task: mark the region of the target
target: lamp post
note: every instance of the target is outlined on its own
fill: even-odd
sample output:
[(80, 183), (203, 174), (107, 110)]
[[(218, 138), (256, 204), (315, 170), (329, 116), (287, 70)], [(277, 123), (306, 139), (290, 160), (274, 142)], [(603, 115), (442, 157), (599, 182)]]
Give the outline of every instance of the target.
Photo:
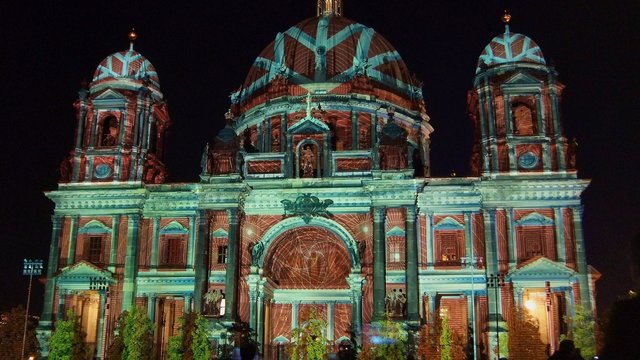
[(474, 281), (474, 271), (477, 265), (482, 263), (482, 257), (469, 256), (471, 257), (460, 257), (462, 266), (471, 269), (471, 288), (472, 310), (472, 322), (471, 333), (473, 344), (473, 360), (477, 359), (476, 353), (477, 349), (476, 328), (475, 300)]
[(26, 337), (28, 320), (30, 301), (32, 282), (33, 275), (41, 275), (43, 267), (43, 260), (32, 260), (24, 259), (23, 270), (23, 275), (29, 275), (29, 282), (27, 304), (25, 316), (23, 337), (22, 342), (22, 348), (21, 355), (24, 359), (25, 353)]
[(500, 320), (499, 307), (499, 301), (501, 301), (499, 294), (499, 289), (505, 285), (504, 280), (504, 274), (490, 274), (487, 278), (487, 288), (493, 288), (495, 292), (495, 314), (496, 334), (497, 354), (497, 358), (500, 359), (500, 342), (499, 337), (500, 329), (499, 324)]
[(105, 319), (109, 316), (108, 312), (109, 304), (109, 280), (103, 277), (91, 277), (89, 286), (90, 290), (96, 290), (100, 295), (100, 303), (99, 326), (100, 332), (98, 340), (97, 353), (97, 359), (103, 359), (104, 355), (106, 339), (106, 332)]

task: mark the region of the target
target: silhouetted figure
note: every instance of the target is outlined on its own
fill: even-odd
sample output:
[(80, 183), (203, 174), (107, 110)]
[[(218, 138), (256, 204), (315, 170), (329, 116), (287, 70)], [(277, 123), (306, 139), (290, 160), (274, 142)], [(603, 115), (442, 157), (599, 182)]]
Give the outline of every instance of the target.
[(240, 348), (241, 359), (244, 360), (253, 360), (257, 358), (257, 347), (255, 343), (253, 342), (247, 342), (243, 344), (242, 344)]
[(549, 359), (550, 360), (585, 360), (580, 354), (579, 350), (575, 348), (574, 341), (566, 339), (560, 342), (559, 347)]
[(629, 296), (616, 302), (611, 309), (608, 326), (605, 330), (605, 344), (600, 359), (640, 359), (640, 342), (638, 336), (638, 330), (640, 322), (640, 296), (637, 295), (640, 290), (640, 233), (633, 240), (631, 246), (631, 252), (632, 256), (631, 265), (631, 272), (634, 289), (629, 292)]

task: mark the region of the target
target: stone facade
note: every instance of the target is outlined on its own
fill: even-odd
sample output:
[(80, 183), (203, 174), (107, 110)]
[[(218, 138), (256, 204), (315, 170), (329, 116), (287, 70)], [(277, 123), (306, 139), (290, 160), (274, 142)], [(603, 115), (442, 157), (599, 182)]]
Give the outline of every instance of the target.
[(437, 313), (449, 313), (451, 327), (465, 337), (473, 330), (477, 352), (490, 352), (493, 359), (498, 332), (503, 332), (508, 304), (548, 307), (534, 314), (547, 330), (540, 338), (555, 347), (566, 327), (561, 320), (579, 304), (593, 310), (596, 272), (586, 264), (582, 231), (580, 195), (589, 182), (577, 178), (572, 144), (562, 134), (559, 102), (563, 88), (553, 67), (547, 65), (539, 47), (528, 37), (505, 30), (482, 51), (468, 100), (468, 110), (476, 131), (471, 164), (473, 177), (432, 178), (429, 171), (431, 127), (419, 83), (412, 77), (397, 51), (373, 29), (351, 21), (333, 10), (319, 11), (319, 16), (302, 22), (277, 35), (254, 62), (242, 87), (233, 94), (224, 129), (204, 148), (200, 183), (164, 183), (167, 172), (163, 163), (163, 133), (171, 123), (155, 70), (149, 61), (133, 49), (110, 55), (100, 64), (88, 89), (81, 90), (76, 104), (78, 122), (74, 147), (62, 164), (59, 188), (46, 194), (55, 204), (45, 299), (40, 329), (44, 335), (69, 308), (82, 316), (88, 342), (95, 346), (98, 358), (111, 339), (117, 314), (136, 305), (144, 307), (154, 324), (160, 359), (166, 355), (167, 339), (176, 332), (182, 312), (197, 311), (206, 314), (211, 323), (211, 341), (223, 342), (222, 334), (234, 323), (248, 323), (265, 354), (291, 339), (291, 329), (304, 325), (303, 313), (313, 306), (327, 324), (326, 337), (335, 344), (354, 338), (367, 344), (372, 324), (388, 315), (411, 328), (434, 320)]

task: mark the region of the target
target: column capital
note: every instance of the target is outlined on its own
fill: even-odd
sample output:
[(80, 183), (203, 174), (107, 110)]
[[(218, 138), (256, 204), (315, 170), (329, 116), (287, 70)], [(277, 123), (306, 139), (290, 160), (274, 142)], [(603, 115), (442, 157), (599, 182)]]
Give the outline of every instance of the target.
[(407, 205), (409, 206), (405, 206), (406, 213), (406, 217), (407, 221), (414, 221), (416, 220), (417, 210), (415, 205)]
[(229, 223), (232, 224), (237, 225), (239, 220), (238, 211), (238, 209), (234, 208), (230, 208), (225, 210), (228, 218)]
[(385, 208), (383, 207), (375, 207), (373, 210), (374, 223), (375, 222), (380, 222), (384, 221), (385, 215)]

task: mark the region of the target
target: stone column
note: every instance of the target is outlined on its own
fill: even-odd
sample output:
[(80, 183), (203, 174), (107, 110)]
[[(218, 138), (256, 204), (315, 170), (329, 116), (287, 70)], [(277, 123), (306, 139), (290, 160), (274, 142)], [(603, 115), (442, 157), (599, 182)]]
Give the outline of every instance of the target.
[(69, 245), (67, 259), (67, 265), (71, 265), (75, 262), (76, 252), (76, 247), (78, 228), (78, 222), (79, 218), (76, 214), (70, 217), (69, 235), (68, 240)]
[(209, 266), (208, 262), (209, 244), (209, 221), (207, 212), (204, 210), (200, 210), (198, 216), (198, 237), (196, 247), (197, 247), (195, 255), (195, 283), (193, 297), (194, 295), (194, 307), (197, 311), (202, 312), (202, 298), (208, 285), (208, 270)]
[(115, 214), (112, 219), (112, 228), (110, 248), (109, 261), (109, 265), (108, 270), (114, 273), (116, 269), (117, 253), (117, 248), (119, 240), (119, 228), (120, 216)]
[(187, 254), (186, 269), (193, 269), (194, 259), (194, 252), (196, 236), (196, 231), (195, 226), (196, 220), (194, 215), (188, 216), (189, 226), (188, 241), (187, 250)]
[(67, 291), (63, 289), (58, 288), (58, 297), (57, 312), (56, 319), (59, 320), (65, 319), (65, 297), (67, 293)]
[(354, 333), (357, 342), (361, 345), (362, 321), (362, 311), (361, 307), (362, 301), (362, 288), (364, 284), (364, 280), (360, 274), (350, 274), (347, 280), (351, 290), (351, 295), (352, 307), (351, 318), (352, 330)]
[(228, 209), (227, 213), (229, 225), (228, 240), (228, 256), (225, 279), (225, 311), (224, 320), (233, 321), (236, 319), (236, 289), (236, 282), (238, 278), (239, 239), (238, 224), (238, 209)]
[(514, 268), (517, 264), (517, 260), (516, 256), (517, 252), (517, 244), (516, 237), (514, 231), (515, 228), (513, 218), (513, 208), (505, 208), (505, 214), (506, 218), (505, 219), (507, 232), (506, 233), (508, 248), (508, 257), (509, 269)]
[(435, 240), (433, 228), (433, 212), (428, 212), (426, 221), (427, 233), (426, 245), (427, 249), (427, 270), (433, 270), (435, 262), (434, 253), (434, 244)]
[(563, 212), (562, 208), (555, 207), (554, 210), (554, 217), (556, 245), (556, 260), (559, 262), (565, 263), (566, 259), (566, 249), (564, 233), (564, 221)]
[(356, 110), (351, 112), (352, 132), (352, 146), (351, 150), (358, 150), (359, 148), (359, 114)]
[(104, 330), (105, 322), (106, 297), (106, 291), (99, 291), (99, 305), (100, 303), (99, 312), (99, 318), (98, 316), (99, 321), (98, 328), (96, 350), (97, 348), (97, 354), (96, 359), (102, 359), (104, 354), (103, 350), (104, 344), (105, 339), (103, 337), (105, 334)]
[(265, 308), (265, 296), (262, 283), (258, 292), (257, 303), (257, 312), (256, 329), (256, 333), (259, 350), (261, 352), (263, 351), (264, 337)]
[(373, 271), (373, 296), (374, 300), (373, 313), (373, 320), (378, 321), (383, 319), (385, 314), (385, 298), (386, 276), (386, 269), (385, 252), (386, 248), (385, 229), (385, 209), (380, 207), (375, 207), (373, 211), (374, 218), (373, 241), (373, 260), (374, 264)]
[(153, 270), (157, 269), (158, 263), (159, 242), (160, 234), (160, 217), (154, 217), (153, 220), (152, 238), (151, 249), (150, 268)]
[(122, 302), (122, 311), (130, 310), (134, 303), (135, 291), (135, 285), (137, 274), (138, 237), (138, 232), (140, 215), (132, 214), (128, 216), (127, 246), (126, 249), (124, 274)]
[(186, 314), (191, 312), (191, 306), (192, 296), (188, 294), (185, 294), (184, 296), (184, 300), (183, 313)]
[(156, 298), (156, 294), (148, 294), (147, 297), (147, 315), (153, 324), (154, 322), (155, 324), (155, 316)]
[(52, 225), (52, 230), (50, 244), (49, 257), (47, 265), (47, 280), (45, 284), (43, 310), (41, 318), (39, 322), (39, 327), (48, 329), (51, 327), (54, 308), (54, 295), (56, 283), (55, 275), (57, 271), (58, 265), (59, 244), (61, 233), (62, 217), (58, 215), (54, 215), (51, 217)]
[(587, 265), (582, 226), (582, 207), (580, 206), (572, 207), (574, 227), (574, 232), (576, 248), (576, 260), (580, 293), (580, 302), (584, 309), (591, 309), (591, 294), (590, 290), (588, 266)]
[(335, 325), (334, 318), (334, 304), (334, 302), (327, 303), (327, 339), (330, 343), (334, 341), (334, 329)]
[(406, 278), (407, 300), (407, 320), (412, 321), (419, 322), (419, 306), (418, 275), (418, 256), (416, 232), (416, 212), (414, 205), (406, 207), (406, 230), (405, 234), (406, 238)]

